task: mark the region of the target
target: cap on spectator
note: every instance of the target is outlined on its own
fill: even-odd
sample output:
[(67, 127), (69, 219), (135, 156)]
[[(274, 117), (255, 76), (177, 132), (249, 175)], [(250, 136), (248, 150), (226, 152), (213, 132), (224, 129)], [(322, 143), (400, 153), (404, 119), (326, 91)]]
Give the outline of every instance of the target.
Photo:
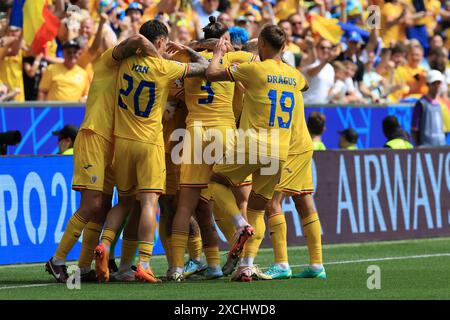
[(347, 41), (350, 42), (364, 43), (362, 37), (359, 32), (355, 31), (352, 31), (347, 38)]
[(126, 15), (127, 14), (129, 10), (139, 10), (142, 15), (144, 12), (143, 6), (140, 3), (136, 2), (132, 2), (132, 4), (131, 2), (125, 11)]
[(64, 139), (67, 138), (71, 138), (74, 142), (78, 132), (78, 128), (76, 126), (72, 125), (65, 125), (61, 130), (57, 131), (53, 131), (52, 133), (54, 136), (58, 136), (58, 140)]
[(81, 47), (79, 42), (73, 39), (71, 40), (69, 40), (63, 43), (62, 47), (63, 49), (68, 48), (76, 48), (80, 49)]
[(444, 77), (440, 71), (436, 70), (430, 70), (427, 75), (426, 78), (428, 84), (431, 84), (437, 81), (444, 82)]
[(351, 128), (346, 129), (341, 131), (338, 131), (339, 134), (344, 136), (345, 139), (350, 143), (356, 144), (359, 136), (357, 132), (353, 129)]

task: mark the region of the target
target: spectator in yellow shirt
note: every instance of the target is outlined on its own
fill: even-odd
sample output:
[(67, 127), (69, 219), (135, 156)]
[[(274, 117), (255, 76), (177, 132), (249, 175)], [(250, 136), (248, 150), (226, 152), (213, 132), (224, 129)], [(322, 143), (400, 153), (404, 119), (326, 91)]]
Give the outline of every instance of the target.
[(48, 67), (41, 80), (39, 88), (38, 100), (43, 101), (56, 101), (79, 102), (84, 102), (86, 98), (89, 87), (89, 80), (87, 72), (77, 64), (80, 54), (80, 46), (78, 42), (74, 40), (70, 40), (63, 44), (63, 49), (64, 63), (60, 64), (54, 64)]
[(417, 44), (410, 46), (408, 53), (408, 63), (404, 66), (400, 66), (396, 71), (397, 75), (396, 79), (401, 79), (406, 85), (409, 90), (404, 92), (403, 97), (404, 98), (408, 96), (415, 95), (419, 97), (427, 93), (428, 88), (426, 82), (426, 72), (420, 65), (422, 61), (424, 52), (421, 46)]
[(25, 101), (23, 82), (23, 77), (22, 50), (20, 49), (21, 37), (21, 29), (16, 27), (10, 26), (7, 32), (8, 44), (3, 44), (0, 48), (0, 82), (7, 86), (9, 91), (17, 92), (17, 93), (12, 101), (21, 102)]
[(393, 42), (402, 41), (406, 40), (406, 18), (408, 12), (406, 5), (397, 0), (386, 0), (381, 10), (381, 17), (382, 27), (380, 30), (383, 43), (383, 47), (390, 47)]

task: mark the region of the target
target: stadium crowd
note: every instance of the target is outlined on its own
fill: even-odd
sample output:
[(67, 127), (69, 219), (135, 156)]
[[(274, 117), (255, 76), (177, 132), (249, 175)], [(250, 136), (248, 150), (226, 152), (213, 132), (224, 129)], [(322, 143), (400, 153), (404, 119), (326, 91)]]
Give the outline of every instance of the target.
[(450, 5), (449, 1), (429, 0), (316, 0), (312, 1), (280, 0), (140, 0), (133, 2), (129, 0), (49, 0), (50, 9), (60, 22), (56, 37), (47, 43), (41, 52), (34, 50), (23, 40), (21, 29), (9, 22), (13, 0), (2, 1), (0, 9), (0, 95), (6, 100), (85, 101), (92, 75), (92, 63), (102, 52), (137, 32), (141, 24), (148, 19), (158, 19), (169, 27), (171, 40), (186, 44), (202, 37), (202, 29), (208, 22), (210, 14), (229, 27), (234, 45), (239, 48), (256, 38), (261, 27), (267, 23), (275, 23), (282, 27), (289, 37), (284, 56), (285, 61), (301, 70), (307, 78), (310, 88), (305, 94), (305, 103), (376, 103), (405, 101), (419, 97), (427, 92), (426, 74), (432, 69), (440, 71), (444, 76), (439, 92), (441, 99), (448, 99), (448, 84), (450, 80), (450, 71), (448, 62), (450, 43)]

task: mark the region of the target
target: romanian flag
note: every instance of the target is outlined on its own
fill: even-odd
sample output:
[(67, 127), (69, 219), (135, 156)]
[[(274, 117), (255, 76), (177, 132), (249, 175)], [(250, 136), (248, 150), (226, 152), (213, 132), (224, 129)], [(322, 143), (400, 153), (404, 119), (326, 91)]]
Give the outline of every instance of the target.
[(443, 98), (438, 96), (437, 100), (441, 106), (442, 112), (443, 122), (444, 128), (444, 132), (449, 133), (450, 131), (450, 100), (446, 99)]
[(309, 23), (310, 23), (311, 29), (313, 33), (318, 34), (323, 38), (329, 41), (335, 45), (340, 42), (341, 38), (344, 33), (341, 27), (338, 23), (338, 20), (333, 18), (331, 19), (323, 17), (315, 13), (310, 13), (307, 18)]
[(46, 46), (47, 42), (52, 40), (56, 37), (60, 24), (59, 18), (54, 15), (48, 7), (48, 0), (14, 0), (11, 16), (10, 25), (22, 28), (23, 32), (23, 38), (27, 46), (31, 48), (32, 52), (36, 54), (43, 52)]

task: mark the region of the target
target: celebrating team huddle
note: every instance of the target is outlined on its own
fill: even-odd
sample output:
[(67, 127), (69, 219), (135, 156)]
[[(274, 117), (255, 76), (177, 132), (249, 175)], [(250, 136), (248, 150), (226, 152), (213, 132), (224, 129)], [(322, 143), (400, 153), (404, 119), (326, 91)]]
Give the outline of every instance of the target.
[[(232, 275), (232, 280), (249, 282), (253, 279), (327, 278), (322, 262), (321, 225), (313, 200), (312, 161), (313, 145), (306, 125), (302, 92), (307, 89), (306, 81), (299, 71), (283, 62), (282, 57), (287, 35), (276, 25), (267, 25), (261, 31), (255, 48), (247, 51), (233, 51), (227, 27), (211, 18), (210, 22), (203, 30), (205, 39), (189, 47), (168, 41), (168, 31), (164, 24), (156, 20), (146, 22), (140, 27), (139, 33), (103, 53), (94, 63), (94, 76), (87, 100), (85, 117), (74, 145), (74, 166), (73, 189), (81, 192), (80, 207), (70, 219), (55, 254), (46, 264), (46, 269), (59, 282), (67, 282), (66, 257), (83, 232), (82, 248), (78, 263), (84, 281), (140, 281), (155, 283), (162, 281), (153, 273), (150, 263), (157, 224), (156, 217), (158, 206), (160, 210), (159, 232), (168, 262), (166, 281), (182, 281), (190, 277), (215, 279)], [(281, 207), (282, 199), (291, 195), (300, 215), (310, 257), (309, 265), (301, 274), (292, 274), (288, 261), (286, 220)], [(264, 274), (253, 264), (266, 230), (266, 215), (275, 259), (273, 264)], [(229, 243), (227, 261), (221, 266), (215, 221)], [(120, 266), (116, 268), (113, 254), (115, 243), (123, 230)], [(111, 208), (112, 194), (115, 185), (119, 195), (118, 204)], [(186, 263), (184, 258), (187, 248), (191, 257)], [(206, 258), (206, 266), (200, 260), (202, 250)], [(138, 250), (138, 264), (133, 265)], [(90, 269), (95, 258), (95, 270)]]

